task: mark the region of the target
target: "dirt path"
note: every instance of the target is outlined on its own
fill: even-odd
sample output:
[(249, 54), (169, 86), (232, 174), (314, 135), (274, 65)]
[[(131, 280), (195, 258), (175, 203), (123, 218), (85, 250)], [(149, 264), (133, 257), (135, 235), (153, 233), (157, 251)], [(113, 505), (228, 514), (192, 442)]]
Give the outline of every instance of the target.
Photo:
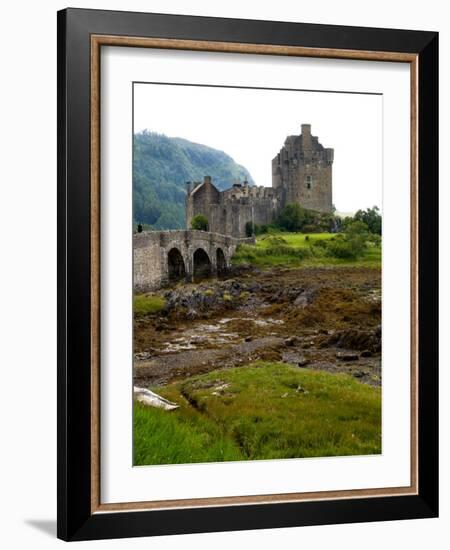
[(217, 349), (189, 350), (171, 354), (159, 355), (150, 360), (134, 361), (134, 375), (135, 385), (162, 385), (174, 380), (197, 374), (208, 372), (217, 368), (233, 367), (246, 362), (250, 362), (259, 358), (274, 356), (279, 357), (275, 352), (284, 346), (284, 339), (279, 337), (267, 337)]

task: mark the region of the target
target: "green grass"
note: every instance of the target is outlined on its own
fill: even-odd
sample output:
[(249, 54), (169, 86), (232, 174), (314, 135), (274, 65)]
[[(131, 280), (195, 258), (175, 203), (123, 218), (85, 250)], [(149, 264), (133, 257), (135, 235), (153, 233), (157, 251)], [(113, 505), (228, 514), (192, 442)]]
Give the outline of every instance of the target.
[(281, 363), (259, 362), (249, 366), (212, 372), (160, 388), (154, 388), (158, 393), (182, 406), (176, 411), (166, 412), (136, 404), (134, 419), (134, 464), (139, 465), (221, 461), (379, 454), (381, 450), (381, 390), (358, 382), (350, 376), (302, 369)]
[(191, 414), (187, 411), (181, 412), (177, 411), (169, 412), (147, 407), (139, 403), (135, 403), (134, 412), (134, 465), (157, 464), (170, 464), (242, 460), (242, 456), (238, 448), (231, 439), (221, 433), (220, 429), (211, 422), (197, 414)]
[(240, 245), (232, 259), (234, 265), (250, 264), (261, 268), (281, 265), (294, 267), (302, 265), (307, 267), (336, 266), (369, 267), (381, 267), (381, 247), (368, 243), (368, 247), (363, 257), (356, 260), (342, 259), (321, 255), (317, 247), (312, 247), (314, 242), (333, 239), (337, 236), (331, 233), (309, 234), (280, 232), (276, 234), (266, 234), (258, 237), (255, 245)]
[(140, 294), (134, 296), (133, 303), (133, 311), (136, 316), (141, 316), (149, 314), (153, 314), (158, 312), (162, 310), (166, 303), (165, 299), (161, 296), (150, 294)]

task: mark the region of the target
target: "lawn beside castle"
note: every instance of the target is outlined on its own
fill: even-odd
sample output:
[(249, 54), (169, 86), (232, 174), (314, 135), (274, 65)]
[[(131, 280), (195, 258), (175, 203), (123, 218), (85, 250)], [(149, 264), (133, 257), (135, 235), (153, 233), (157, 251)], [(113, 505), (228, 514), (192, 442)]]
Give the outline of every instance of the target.
[(320, 241), (331, 242), (336, 238), (336, 234), (330, 233), (305, 234), (301, 233), (272, 232), (257, 237), (255, 245), (244, 244), (239, 246), (232, 260), (233, 265), (253, 265), (257, 267), (290, 266), (320, 267), (335, 266), (368, 267), (381, 268), (381, 259), (382, 253), (381, 246), (371, 242), (367, 242), (367, 248), (361, 256), (356, 258), (339, 258), (326, 255), (324, 249), (317, 245)]

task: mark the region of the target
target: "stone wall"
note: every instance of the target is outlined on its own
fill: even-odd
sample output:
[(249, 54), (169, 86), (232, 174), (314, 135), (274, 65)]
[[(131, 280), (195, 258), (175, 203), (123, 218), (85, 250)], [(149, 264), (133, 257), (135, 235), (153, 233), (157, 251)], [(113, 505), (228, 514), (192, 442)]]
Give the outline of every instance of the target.
[(191, 226), (192, 218), (198, 214), (204, 214), (208, 219), (210, 232), (229, 235), (238, 238), (246, 237), (246, 225), (249, 221), (258, 224), (270, 224), (278, 212), (281, 204), (281, 193), (272, 187), (250, 186), (246, 183), (242, 184), (236, 184), (231, 188), (221, 192), (216, 189), (209, 177), (205, 177), (205, 181), (196, 185), (193, 190), (188, 190), (186, 202), (186, 211), (187, 227)]

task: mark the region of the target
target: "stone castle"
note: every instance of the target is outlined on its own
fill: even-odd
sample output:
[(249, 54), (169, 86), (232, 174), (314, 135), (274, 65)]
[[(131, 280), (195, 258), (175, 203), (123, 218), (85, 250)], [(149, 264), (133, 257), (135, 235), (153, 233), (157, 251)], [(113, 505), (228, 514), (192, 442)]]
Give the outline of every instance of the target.
[(229, 189), (220, 192), (214, 185), (210, 176), (205, 176), (203, 182), (187, 183), (186, 213), (187, 227), (191, 227), (192, 218), (200, 213), (207, 217), (210, 232), (241, 238), (246, 236), (246, 227), (248, 223), (260, 225), (272, 223), (277, 215), (287, 204), (298, 203), (304, 208), (328, 213), (332, 211), (332, 168), (334, 152), (332, 148), (324, 148), (319, 142), (317, 137), (311, 135), (311, 125), (302, 123), (300, 135), (288, 136), (282, 148), (272, 161), (272, 187), (250, 186), (247, 181), (236, 183)]

